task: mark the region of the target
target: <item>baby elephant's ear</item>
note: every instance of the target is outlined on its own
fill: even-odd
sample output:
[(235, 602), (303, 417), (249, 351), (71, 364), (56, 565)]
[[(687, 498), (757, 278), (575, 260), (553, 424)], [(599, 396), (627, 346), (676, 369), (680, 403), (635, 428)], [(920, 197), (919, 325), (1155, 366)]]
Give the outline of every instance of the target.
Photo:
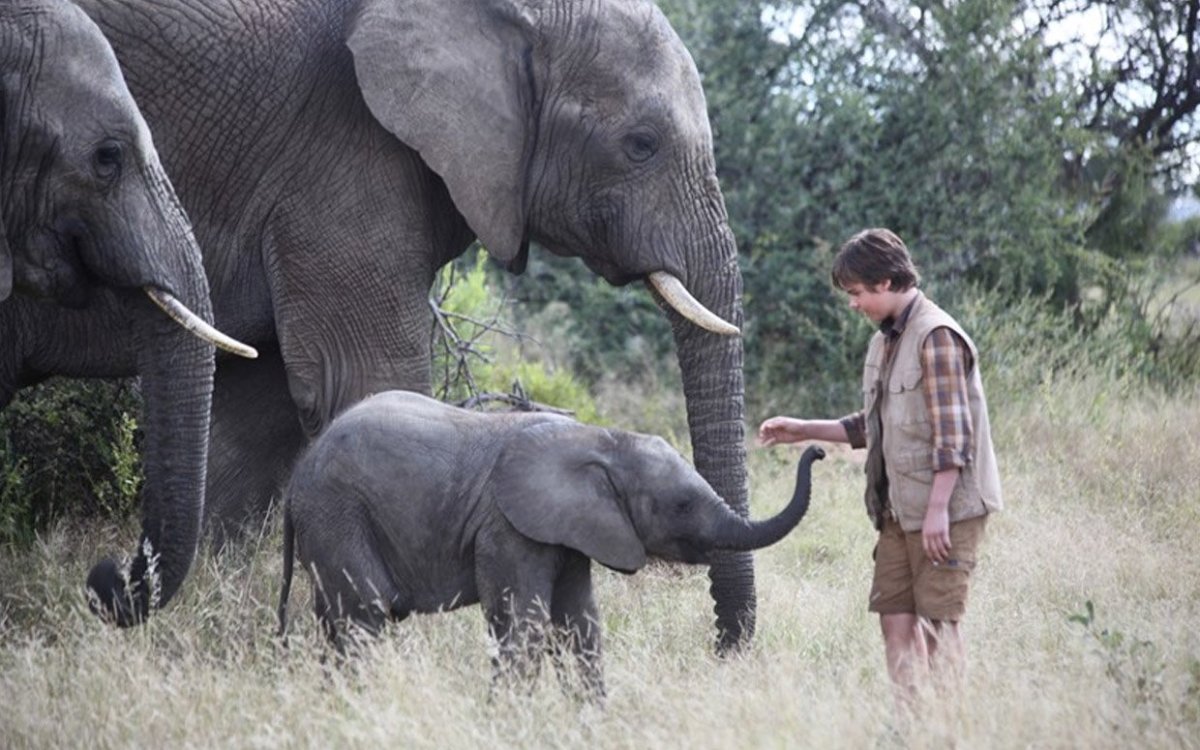
[(566, 420), (555, 420), (530, 427), (519, 432), (501, 454), (491, 478), (491, 490), (502, 513), (521, 534), (538, 542), (570, 547), (606, 566), (622, 572), (635, 572), (646, 563), (646, 551), (608, 478), (606, 466), (612, 456), (613, 440), (605, 430)]

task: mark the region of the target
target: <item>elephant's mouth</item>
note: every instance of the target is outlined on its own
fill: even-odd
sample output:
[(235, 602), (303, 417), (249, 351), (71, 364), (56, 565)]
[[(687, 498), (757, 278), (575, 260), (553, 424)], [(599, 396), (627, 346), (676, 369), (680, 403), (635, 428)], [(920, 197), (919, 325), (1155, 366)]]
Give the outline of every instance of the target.
[(704, 551), (692, 543), (686, 540), (679, 539), (675, 542), (679, 560), (688, 564), (705, 564), (710, 562), (710, 556)]
[(142, 288), (149, 298), (165, 313), (183, 328), (199, 338), (225, 351), (250, 359), (255, 359), (258, 355), (254, 348), (223, 333), (206, 322), (167, 292), (148, 285)]
[(27, 249), (26, 253), (18, 256), (14, 265), (14, 287), (32, 297), (50, 299), (67, 308), (82, 309), (90, 303), (93, 289), (103, 283), (83, 262), (83, 237), (70, 223), (51, 227), (42, 227), (31, 232), (21, 244)]
[(701, 328), (720, 335), (740, 335), (740, 331), (737, 327), (721, 318), (695, 299), (678, 278), (664, 271), (657, 271), (648, 275), (647, 281), (675, 311), (694, 324)]
[(595, 256), (581, 256), (584, 263), (587, 268), (610, 284), (617, 287), (625, 286), (645, 277), (644, 274), (631, 273), (624, 270), (614, 263)]
[(29, 290), (34, 296), (51, 298), (66, 308), (82, 309), (90, 304), (94, 290), (104, 287), (120, 290), (140, 289), (169, 317), (192, 335), (222, 350), (250, 359), (258, 357), (255, 349), (221, 332), (191, 310), (161, 283), (149, 280), (124, 283), (107, 278), (107, 274), (92, 268), (84, 259), (102, 257), (93, 235), (83, 221), (70, 219), (61, 220), (52, 228), (43, 229), (25, 245), (42, 261), (38, 266), (21, 265), (18, 269), (16, 287)]
[(650, 285), (668, 305), (686, 319), (698, 327), (716, 334), (730, 336), (741, 335), (738, 327), (730, 323), (711, 311), (696, 299), (677, 276), (665, 271), (656, 271), (645, 274), (630, 274), (623, 271), (613, 264), (603, 260), (584, 258), (585, 264), (593, 271), (615, 286), (624, 286), (640, 278)]

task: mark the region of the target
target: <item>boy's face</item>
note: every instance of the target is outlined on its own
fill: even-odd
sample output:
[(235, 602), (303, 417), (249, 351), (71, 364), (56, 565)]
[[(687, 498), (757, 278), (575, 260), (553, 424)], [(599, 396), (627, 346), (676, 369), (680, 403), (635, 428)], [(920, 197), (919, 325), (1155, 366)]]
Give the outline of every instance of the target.
[(891, 279), (886, 279), (880, 283), (873, 286), (861, 283), (850, 283), (844, 287), (851, 309), (860, 312), (877, 325), (889, 316), (893, 316), (902, 311), (906, 296), (904, 292), (893, 291), (891, 287)]

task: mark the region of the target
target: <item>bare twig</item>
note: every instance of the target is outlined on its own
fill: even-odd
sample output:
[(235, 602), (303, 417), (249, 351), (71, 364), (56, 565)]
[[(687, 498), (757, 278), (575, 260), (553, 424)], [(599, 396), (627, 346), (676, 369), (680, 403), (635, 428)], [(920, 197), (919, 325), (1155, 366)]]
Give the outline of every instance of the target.
[(462, 401), (458, 405), (464, 408), (482, 410), (487, 404), (504, 403), (512, 407), (511, 411), (534, 412), (546, 412), (568, 416), (573, 416), (575, 412), (532, 401), (525, 395), (519, 381), (514, 383), (514, 393), (510, 394), (490, 393), (478, 393)]
[(492, 360), (479, 344), (489, 332), (517, 340), (528, 338), (502, 325), (499, 312), (503, 307), (503, 300), (496, 306), (496, 312), (487, 319), (482, 319), (444, 309), (444, 304), (456, 282), (456, 272), (452, 267), (445, 284), (438, 285), (427, 299), (433, 318), (431, 348), (444, 354), (440, 383), (434, 388), (439, 399), (445, 400), (457, 386), (463, 386), (469, 394), (476, 395), (481, 391), (472, 370), (472, 364), (481, 362), (488, 363)]

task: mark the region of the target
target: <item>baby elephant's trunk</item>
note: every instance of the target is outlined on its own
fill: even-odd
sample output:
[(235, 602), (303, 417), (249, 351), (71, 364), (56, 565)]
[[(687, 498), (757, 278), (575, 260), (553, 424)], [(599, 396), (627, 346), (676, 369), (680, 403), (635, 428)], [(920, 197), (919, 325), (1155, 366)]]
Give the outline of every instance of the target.
[(774, 517), (760, 521), (743, 520), (743, 522), (732, 527), (729, 534), (717, 544), (720, 548), (739, 551), (750, 551), (766, 547), (779, 541), (794, 529), (804, 516), (809, 506), (811, 489), (811, 466), (814, 461), (825, 457), (824, 450), (816, 446), (811, 446), (805, 451), (798, 464), (796, 485), (792, 499), (786, 507)]

